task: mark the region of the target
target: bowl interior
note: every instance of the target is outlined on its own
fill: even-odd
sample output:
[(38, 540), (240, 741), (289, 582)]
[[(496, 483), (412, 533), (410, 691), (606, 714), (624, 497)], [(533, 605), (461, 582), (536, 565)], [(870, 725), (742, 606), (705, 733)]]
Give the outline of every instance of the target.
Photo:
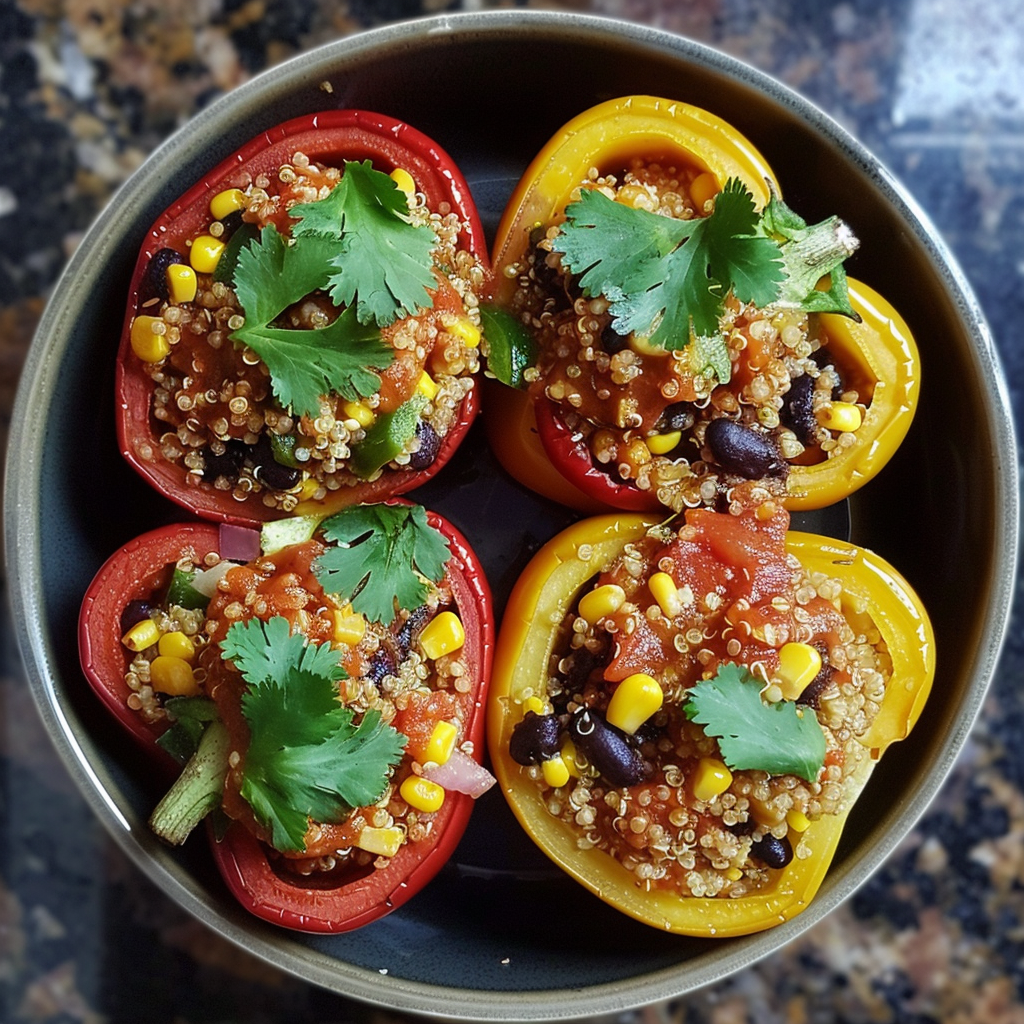
[[(129, 855), (177, 901), (226, 936), (316, 984), (399, 1009), (475, 1018), (566, 1017), (620, 1009), (691, 990), (771, 951), (828, 912), (881, 862), (933, 796), (965, 739), (994, 664), (1008, 604), (1017, 518), (1011, 428), (988, 335), (956, 270), (887, 173), (828, 120), (766, 77), (695, 44), (636, 26), (573, 16), (491, 12), (393, 26), (321, 48), (273, 70), (207, 109), (158, 151), (122, 190), (82, 244), (51, 300), (30, 357), (16, 413), (7, 484), (7, 537), (15, 611), (38, 703), (58, 746), (87, 797)], [(159, 794), (144, 772), (137, 752), (95, 704), (80, 673), (72, 628), (82, 594), (98, 566), (121, 542), (182, 515), (144, 485), (118, 457), (113, 428), (112, 365), (132, 264), (149, 223), (206, 170), (261, 130), (293, 116), (333, 106), (363, 107), (407, 120), (448, 149), (469, 180), (489, 233), (531, 154), (568, 118), (599, 101), (631, 92), (677, 97), (713, 110), (750, 137), (772, 164), (791, 204), (809, 220), (838, 212), (863, 239), (849, 271), (897, 303), (922, 346), (925, 371), (919, 415), (896, 461), (849, 504), (852, 538), (892, 561), (923, 596), (937, 628), (939, 667), (935, 688), (918, 730), (884, 758), (853, 816), (833, 867), (818, 898), (802, 916), (772, 932), (740, 940), (706, 941), (664, 935), (620, 916), (553, 870), (516, 827), (497, 792), (484, 798), (453, 860), (424, 892), (390, 917), (350, 935), (314, 938), (273, 929), (240, 912), (222, 885), (200, 840), (173, 854), (149, 839), (144, 820)], [(496, 467), (478, 424), (452, 463), (415, 497), (448, 516), (468, 535), (486, 565), (499, 609), (516, 575), (535, 548), (574, 517), (521, 489)], [(496, 991), (518, 992), (514, 1005), (490, 997)]]

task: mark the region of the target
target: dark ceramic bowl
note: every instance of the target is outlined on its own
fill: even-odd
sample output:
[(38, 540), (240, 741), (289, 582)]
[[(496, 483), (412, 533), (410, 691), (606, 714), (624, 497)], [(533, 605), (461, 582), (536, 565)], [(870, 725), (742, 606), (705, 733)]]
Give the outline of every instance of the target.
[[(882, 863), (935, 795), (966, 739), (995, 666), (1010, 608), (1017, 525), (1016, 463), (1010, 416), (990, 335), (960, 271), (912, 201), (873, 157), (814, 107), (764, 74), (698, 44), (634, 25), (587, 17), (504, 11), (403, 23), (341, 40), (278, 66), (210, 106), (165, 143), (130, 179), (77, 249), (45, 312), (24, 373), (11, 437), (6, 494), (6, 537), (14, 611), (32, 687), (46, 726), (86, 798), (132, 860), (176, 902), (235, 943), (314, 984), (393, 1009), (464, 1018), (541, 1019), (614, 1012), (691, 991), (763, 957), (828, 914)], [(352, 934), (312, 938), (264, 925), (241, 910), (222, 885), (202, 840), (172, 852), (151, 838), (144, 821), (157, 798), (132, 746), (94, 700), (79, 670), (72, 624), (88, 581), (107, 555), (132, 536), (182, 515), (148, 489), (117, 456), (111, 368), (132, 265), (149, 223), (208, 169), (263, 128), (331, 105), (367, 108), (404, 119), (436, 139), (461, 164), (490, 230), (530, 156), (570, 117), (599, 101), (630, 92), (676, 97), (715, 111), (753, 140), (774, 168), (792, 205), (811, 221), (836, 212), (852, 223), (864, 243), (850, 270), (896, 303), (921, 343), (925, 371), (919, 416), (895, 461), (820, 529), (845, 531), (900, 567), (930, 609), (938, 639), (938, 678), (918, 730), (886, 755), (850, 819), (840, 850), (817, 898), (801, 916), (769, 932), (727, 941), (669, 936), (620, 916), (560, 874), (521, 836), (497, 791), (485, 797), (452, 861), (428, 888), (390, 917)], [(570, 520), (570, 514), (519, 489), (496, 469), (477, 426), (455, 460), (417, 497), (448, 516), (471, 537), (489, 572), (499, 606), (531, 551)]]

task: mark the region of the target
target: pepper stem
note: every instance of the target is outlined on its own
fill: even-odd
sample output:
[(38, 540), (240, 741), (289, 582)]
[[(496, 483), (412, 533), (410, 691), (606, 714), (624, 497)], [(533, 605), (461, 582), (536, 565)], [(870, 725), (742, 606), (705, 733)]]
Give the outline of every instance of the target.
[(192, 831), (208, 813), (220, 805), (229, 765), (230, 740), (227, 728), (220, 720), (213, 720), (205, 729), (195, 753), (186, 764), (181, 774), (153, 811), (149, 820), (149, 826), (162, 840), (172, 845), (181, 845)]

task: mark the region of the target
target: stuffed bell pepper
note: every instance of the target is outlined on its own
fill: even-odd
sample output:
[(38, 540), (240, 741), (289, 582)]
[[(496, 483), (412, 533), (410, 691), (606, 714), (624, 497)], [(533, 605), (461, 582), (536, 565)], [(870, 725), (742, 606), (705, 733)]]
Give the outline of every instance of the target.
[(205, 518), (250, 525), (295, 512), (324, 512), (409, 491), (440, 470), (464, 436), (479, 406), (475, 383), (481, 335), (477, 302), (489, 274), (480, 221), (465, 182), (452, 161), (436, 144), (409, 126), (366, 111), (331, 110), (293, 120), (264, 133), (215, 168), (160, 217), (147, 235), (133, 275), (116, 370), (118, 430), (122, 453), (147, 481), (177, 503)]
[(417, 893), (446, 862), (465, 829), (474, 801), (494, 780), (482, 765), (485, 696), (493, 648), (491, 600), (485, 577), (465, 539), (444, 519), (413, 504), (395, 503), (349, 507), (326, 518), (300, 517), (265, 524), (262, 534), (230, 525), (190, 524), (160, 528), (124, 546), (100, 570), (84, 599), (79, 630), (81, 664), (95, 692), (173, 781), (149, 820), (154, 832), (169, 844), (180, 844), (205, 817), (214, 858), (229, 889), (246, 908), (262, 919), (305, 932), (343, 932), (379, 919)]
[(864, 284), (847, 279), (843, 264), (860, 243), (838, 216), (810, 225), (784, 203), (770, 167), (747, 138), (712, 114), (680, 102), (636, 95), (600, 104), (571, 121), (536, 155), (505, 210), (495, 243), (488, 372), (508, 388), (495, 388), (487, 433), (510, 474), (542, 493), (586, 512), (600, 506), (642, 511), (782, 500), (792, 510), (824, 507), (845, 497), (878, 472), (903, 440), (915, 409), (920, 378), (917, 351), (908, 327), (886, 300)]
[(540, 549), (515, 586), (503, 619), (489, 704), (488, 735), (493, 768), (516, 816), (540, 848), (574, 878), (616, 909), (662, 930), (701, 936), (731, 936), (763, 930), (790, 918), (808, 906), (829, 866), (848, 813), (885, 748), (908, 734), (923, 708), (934, 672), (934, 639), (927, 615), (908, 584), (883, 559), (850, 544), (788, 530), (788, 512), (765, 505), (738, 515), (697, 508), (661, 524), (637, 513), (581, 520)]

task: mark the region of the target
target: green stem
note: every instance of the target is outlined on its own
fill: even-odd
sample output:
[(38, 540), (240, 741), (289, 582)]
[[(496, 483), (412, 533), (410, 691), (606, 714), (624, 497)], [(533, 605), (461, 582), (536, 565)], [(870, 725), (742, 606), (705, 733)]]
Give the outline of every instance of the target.
[(181, 845), (192, 831), (209, 812), (220, 805), (225, 781), (229, 766), (230, 738), (227, 729), (221, 721), (215, 719), (205, 730), (195, 753), (187, 763), (178, 779), (152, 812), (148, 824), (160, 838), (172, 845)]

